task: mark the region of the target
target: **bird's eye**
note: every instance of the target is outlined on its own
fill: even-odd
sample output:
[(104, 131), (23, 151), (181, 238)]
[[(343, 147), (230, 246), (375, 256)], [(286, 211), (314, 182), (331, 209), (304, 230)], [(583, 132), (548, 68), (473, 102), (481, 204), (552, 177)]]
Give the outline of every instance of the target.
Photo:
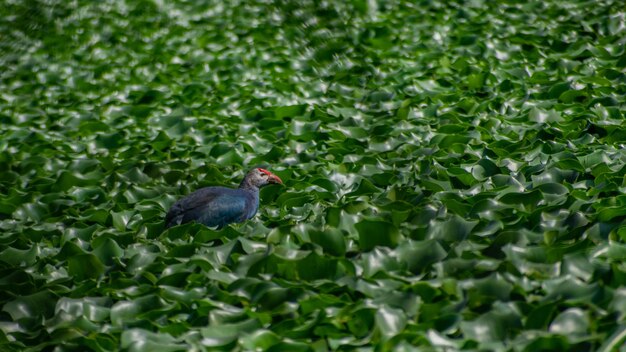
[(268, 171), (261, 168), (257, 168), (257, 170), (260, 174), (262, 176), (265, 178), (269, 178), (270, 177), (270, 173)]

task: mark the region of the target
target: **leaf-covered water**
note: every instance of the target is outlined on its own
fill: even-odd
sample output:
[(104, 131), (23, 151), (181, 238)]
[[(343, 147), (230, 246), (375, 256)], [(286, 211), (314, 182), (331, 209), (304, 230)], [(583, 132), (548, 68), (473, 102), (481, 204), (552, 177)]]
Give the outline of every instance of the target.
[[(552, 1), (521, 3), (514, 1), (278, 1), (6, 1), (0, 12), (0, 350), (186, 351), (191, 350), (345, 351), (474, 350), (513, 351), (613, 350), (621, 346), (626, 335), (626, 202), (625, 99), (626, 89), (625, 13), (619, 1)], [(235, 186), (249, 167), (265, 165), (285, 181), (285, 185), (262, 189), (262, 207), (256, 219), (217, 232), (192, 223), (163, 232), (163, 214), (177, 198), (205, 185)]]

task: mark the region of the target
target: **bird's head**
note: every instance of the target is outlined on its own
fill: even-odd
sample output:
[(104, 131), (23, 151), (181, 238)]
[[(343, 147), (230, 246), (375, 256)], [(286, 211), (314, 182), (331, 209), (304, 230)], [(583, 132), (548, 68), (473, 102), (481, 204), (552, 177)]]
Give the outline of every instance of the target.
[(274, 183), (282, 184), (282, 180), (278, 176), (274, 174), (269, 171), (262, 168), (254, 168), (249, 172), (244, 179), (244, 181), (247, 185), (252, 186), (259, 188), (269, 184), (276, 184)]

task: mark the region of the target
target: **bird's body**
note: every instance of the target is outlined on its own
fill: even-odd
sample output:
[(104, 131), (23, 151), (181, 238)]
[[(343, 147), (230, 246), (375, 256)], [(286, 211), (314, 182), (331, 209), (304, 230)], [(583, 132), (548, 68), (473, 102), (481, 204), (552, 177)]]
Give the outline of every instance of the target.
[(242, 222), (253, 217), (257, 212), (259, 205), (259, 188), (271, 183), (283, 183), (279, 178), (265, 169), (254, 169), (248, 173), (237, 189), (215, 186), (200, 189), (177, 201), (168, 212), (165, 219), (165, 226), (169, 227), (193, 221), (212, 227), (220, 228), (235, 222)]

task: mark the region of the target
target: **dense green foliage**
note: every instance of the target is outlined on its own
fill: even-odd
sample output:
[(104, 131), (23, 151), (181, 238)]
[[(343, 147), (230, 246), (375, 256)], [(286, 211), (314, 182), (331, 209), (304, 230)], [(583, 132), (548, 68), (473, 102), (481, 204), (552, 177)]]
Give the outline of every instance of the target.
[[(625, 11), (621, 1), (366, 1), (119, 1), (3, 0), (0, 17), (0, 351), (75, 350), (181, 351), (192, 350), (344, 351), (473, 350), (516, 351), (614, 350), (626, 338), (626, 148), (626, 90)], [(175, 199), (205, 185), (236, 185), (248, 168), (265, 165), (283, 179), (286, 185), (263, 188), (261, 211), (255, 219), (217, 232), (194, 223), (163, 231), (163, 215)]]

